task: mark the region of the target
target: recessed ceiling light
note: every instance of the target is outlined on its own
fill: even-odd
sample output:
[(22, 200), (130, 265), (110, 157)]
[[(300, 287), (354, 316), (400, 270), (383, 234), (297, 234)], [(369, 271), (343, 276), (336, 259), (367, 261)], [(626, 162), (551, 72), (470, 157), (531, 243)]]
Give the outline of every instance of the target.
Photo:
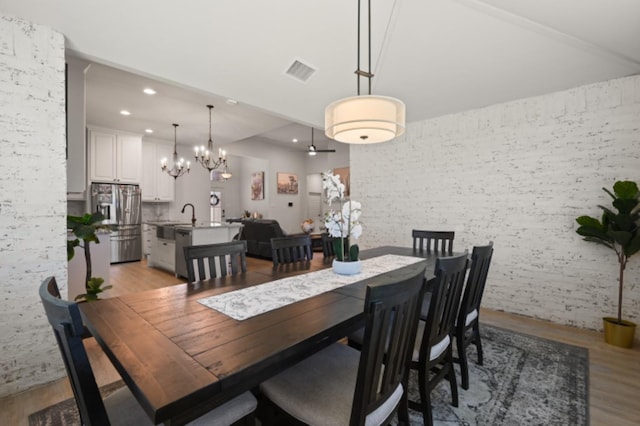
[(238, 101), (234, 99), (230, 99), (230, 98), (226, 100), (226, 104), (228, 105), (232, 105), (233, 106), (238, 104)]
[(150, 88), (145, 88), (143, 91), (145, 94), (152, 95), (156, 94), (156, 91), (154, 89)]
[(150, 134), (153, 133), (153, 130), (149, 128), (144, 130), (146, 131), (145, 132)]
[(297, 140), (299, 139), (296, 138), (292, 139), (293, 144), (294, 143), (297, 143), (299, 141)]
[(121, 110), (120, 113), (122, 115), (128, 116), (132, 114), (129, 111), (125, 110)]

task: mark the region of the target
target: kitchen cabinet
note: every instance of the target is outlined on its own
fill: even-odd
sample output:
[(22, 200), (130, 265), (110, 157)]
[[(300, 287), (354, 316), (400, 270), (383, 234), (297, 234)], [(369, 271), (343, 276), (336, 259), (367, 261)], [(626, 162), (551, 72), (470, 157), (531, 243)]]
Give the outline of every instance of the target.
[(175, 185), (175, 179), (170, 176), (161, 170), (161, 158), (171, 159), (173, 155), (173, 144), (144, 140), (142, 143), (142, 179), (141, 186), (143, 202), (170, 202), (174, 201)]
[(67, 128), (67, 199), (85, 199), (85, 194), (87, 183), (87, 139), (85, 103), (85, 74), (90, 64), (83, 60), (72, 57), (66, 57), (67, 82), (66, 86)]
[(149, 224), (145, 223), (141, 226), (143, 226), (142, 237), (143, 237), (142, 248), (142, 258), (149, 258), (152, 248), (153, 241), (156, 237), (156, 226)]
[(153, 267), (158, 267), (164, 269), (173, 273), (175, 270), (175, 240), (168, 240), (155, 237), (152, 240), (152, 244), (150, 256), (148, 259), (148, 266)]
[(89, 129), (89, 140), (90, 176), (92, 182), (110, 182), (139, 184), (141, 180), (142, 140), (141, 136), (113, 131), (94, 128)]

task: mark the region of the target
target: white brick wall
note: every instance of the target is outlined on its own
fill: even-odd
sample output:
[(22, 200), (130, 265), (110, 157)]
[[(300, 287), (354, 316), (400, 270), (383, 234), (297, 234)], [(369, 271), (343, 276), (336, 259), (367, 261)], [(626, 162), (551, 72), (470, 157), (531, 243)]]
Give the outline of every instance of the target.
[(39, 285), (46, 276), (54, 275), (64, 289), (67, 281), (66, 242), (66, 199), (64, 37), (48, 28), (35, 25), (13, 17), (1, 16), (0, 22), (0, 241), (0, 322), (2, 329), (0, 336), (1, 370), (0, 397), (61, 377), (64, 373), (62, 362), (38, 295)]
[[(640, 183), (640, 75), (581, 87), (540, 97), (526, 99), (410, 124), (405, 135), (389, 143), (351, 148), (351, 180), (354, 199), (362, 202), (365, 230), (360, 242), (364, 248), (384, 244), (410, 245), (412, 229), (456, 230), (454, 249), (461, 250), (494, 240), (495, 252), (483, 304), (487, 307), (581, 327), (601, 329), (601, 316), (616, 315), (617, 285), (617, 261), (613, 251), (584, 241), (575, 233), (577, 216), (584, 214), (601, 216), (597, 204), (611, 204), (601, 187), (611, 188), (616, 180), (630, 179)], [(632, 321), (640, 321), (640, 254), (630, 260), (626, 270), (623, 315)]]

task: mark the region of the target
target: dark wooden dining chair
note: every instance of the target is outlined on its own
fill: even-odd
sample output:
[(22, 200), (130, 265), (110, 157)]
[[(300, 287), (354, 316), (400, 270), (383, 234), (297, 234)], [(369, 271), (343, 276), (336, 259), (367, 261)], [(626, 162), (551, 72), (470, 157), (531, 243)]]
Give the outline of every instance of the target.
[(323, 255), (324, 258), (333, 257), (335, 256), (335, 253), (332, 236), (331, 238), (327, 232), (321, 234), (321, 238)]
[[(453, 256), (453, 242), (455, 235), (455, 231), (440, 231), (418, 230), (412, 230), (413, 246), (413, 250), (426, 251), (426, 253), (447, 256)], [(426, 292), (422, 307), (421, 319), (426, 319), (430, 303), (430, 294)]]
[(455, 231), (440, 231), (418, 230), (412, 230), (413, 246), (413, 250), (425, 251), (429, 254), (432, 253), (450, 256), (453, 256), (453, 242), (455, 235)]
[(431, 402), (431, 392), (441, 380), (447, 378), (450, 385), (453, 406), (458, 407), (458, 392), (454, 367), (452, 343), (452, 333), (459, 305), (468, 263), (468, 253), (457, 256), (443, 257), (436, 259), (435, 280), (431, 289), (430, 304), (426, 320), (420, 320), (411, 365), (411, 369), (417, 370), (420, 402), (409, 401), (409, 406), (423, 413), (424, 425), (433, 425)]
[(247, 244), (243, 239), (229, 242), (203, 245), (188, 246), (184, 247), (184, 254), (186, 261), (188, 281), (189, 283), (219, 276), (223, 277), (229, 274), (235, 275), (240, 272), (246, 272), (247, 268), (246, 258)]
[(364, 331), (365, 343), (361, 352), (341, 343), (335, 343), (305, 359), (260, 385), (266, 408), (263, 412), (272, 416), (266, 419), (263, 424), (356, 425), (372, 424), (377, 425), (388, 424), (397, 411), (400, 421), (408, 423), (407, 390), (408, 369), (416, 333), (420, 305), (424, 289), (424, 263), (408, 269), (393, 278), (380, 278), (366, 288)]
[(281, 264), (309, 261), (313, 258), (313, 254), (311, 238), (308, 234), (303, 236), (292, 236), (271, 238), (272, 258), (274, 268)]
[[(59, 299), (59, 291), (54, 277), (48, 277), (40, 286), (39, 293), (48, 319), (53, 329), (72, 388), (82, 424), (87, 426), (116, 424), (141, 426), (153, 424), (126, 385), (102, 400), (82, 339), (84, 328), (77, 303)], [(247, 425), (254, 424), (253, 412), (257, 406), (257, 400), (250, 392), (246, 392), (198, 418), (199, 424), (222, 424), (229, 425), (242, 419), (247, 421)]]
[(484, 246), (474, 246), (471, 258), (471, 265), (457, 317), (455, 328), (455, 336), (458, 356), (453, 360), (460, 363), (461, 368), (462, 388), (468, 391), (469, 387), (469, 378), (468, 363), (466, 353), (467, 348), (473, 343), (476, 347), (478, 364), (483, 366), (483, 356), (482, 347), (479, 329), (479, 311), (482, 298), (493, 253), (493, 241)]

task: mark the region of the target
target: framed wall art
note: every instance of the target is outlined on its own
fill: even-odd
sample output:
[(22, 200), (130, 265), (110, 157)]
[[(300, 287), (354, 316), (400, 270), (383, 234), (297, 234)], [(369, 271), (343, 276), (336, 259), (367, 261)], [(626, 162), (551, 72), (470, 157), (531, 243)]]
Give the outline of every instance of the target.
[(340, 175), (340, 180), (345, 186), (345, 191), (344, 196), (349, 198), (350, 194), (350, 168), (348, 167), (343, 167), (341, 168), (334, 168), (333, 173), (335, 175)]
[(298, 178), (296, 174), (283, 172), (277, 172), (277, 193), (279, 194), (298, 195)]
[(251, 200), (264, 200), (264, 172), (256, 172), (251, 174)]

